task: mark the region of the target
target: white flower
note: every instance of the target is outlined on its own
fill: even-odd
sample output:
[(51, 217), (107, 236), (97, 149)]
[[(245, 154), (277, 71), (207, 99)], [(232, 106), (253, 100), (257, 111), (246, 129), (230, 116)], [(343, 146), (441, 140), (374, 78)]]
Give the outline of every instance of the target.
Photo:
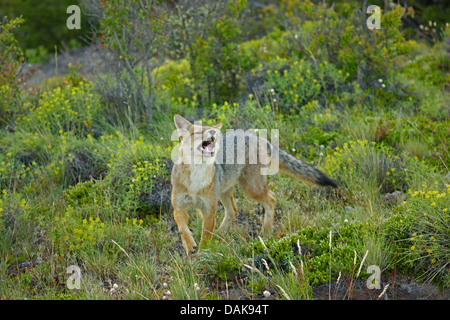
[(324, 153), (320, 152), (319, 156), (323, 156), (323, 154)]
[(164, 289), (167, 289), (168, 288), (168, 284), (164, 282), (162, 286), (163, 286)]
[(167, 290), (165, 294), (166, 296), (170, 296), (171, 295), (171, 291), (169, 290)]
[(348, 221), (348, 219), (346, 219), (345, 218), (344, 223), (347, 223)]
[(115, 283), (114, 282), (113, 289), (117, 290), (118, 289), (118, 285)]
[(383, 80), (381, 78), (378, 80), (380, 84), (381, 82), (382, 84)]
[(265, 290), (263, 293), (263, 294), (265, 298), (269, 298), (271, 295), (269, 291)]
[(423, 25), (420, 25), (419, 27), (422, 31), (423, 29)]
[(383, 82), (382, 87), (383, 88), (385, 88), (385, 84)]

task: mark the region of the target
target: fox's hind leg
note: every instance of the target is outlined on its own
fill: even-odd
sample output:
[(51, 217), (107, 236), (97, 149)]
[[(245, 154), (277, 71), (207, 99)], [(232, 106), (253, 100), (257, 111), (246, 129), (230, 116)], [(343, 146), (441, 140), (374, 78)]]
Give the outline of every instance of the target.
[(237, 212), (237, 208), (235, 202), (234, 196), (235, 190), (233, 186), (231, 189), (224, 193), (220, 196), (220, 201), (224, 207), (225, 211), (225, 215), (221, 224), (217, 230), (217, 232), (224, 232), (228, 229), (235, 217)]
[(274, 221), (275, 199), (270, 195), (268, 185), (267, 176), (260, 174), (259, 167), (255, 167), (257, 168), (252, 168), (251, 172), (246, 173), (242, 175), (239, 181), (242, 188), (245, 193), (250, 197), (262, 203), (264, 207), (265, 211), (264, 221), (262, 227), (261, 233), (265, 236), (271, 235)]

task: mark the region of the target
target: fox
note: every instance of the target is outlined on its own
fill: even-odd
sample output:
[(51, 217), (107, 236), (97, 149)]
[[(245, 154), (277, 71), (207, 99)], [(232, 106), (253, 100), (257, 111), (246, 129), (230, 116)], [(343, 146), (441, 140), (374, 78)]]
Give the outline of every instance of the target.
[[(171, 183), (172, 187), (171, 202), (173, 209), (173, 216), (180, 235), (182, 244), (188, 257), (197, 251), (197, 244), (188, 226), (189, 222), (189, 211), (195, 208), (200, 211), (202, 219), (202, 229), (200, 243), (200, 247), (206, 245), (211, 239), (214, 232), (216, 212), (220, 201), (224, 209), (224, 217), (216, 232), (219, 234), (227, 231), (238, 213), (235, 198), (235, 189), (238, 184), (245, 194), (263, 205), (264, 211), (264, 218), (261, 229), (263, 237), (271, 236), (274, 222), (275, 200), (269, 191), (267, 174), (261, 174), (261, 170), (268, 167), (268, 160), (272, 161), (277, 164), (279, 171), (284, 172), (293, 177), (308, 183), (323, 186), (338, 187), (337, 182), (318, 169), (296, 158), (265, 139), (249, 131), (238, 130), (230, 132), (221, 133), (222, 123), (211, 126), (193, 124), (180, 115), (174, 114), (174, 121), (180, 140), (171, 174)], [(258, 152), (260, 147), (265, 147), (267, 151), (265, 157)]]

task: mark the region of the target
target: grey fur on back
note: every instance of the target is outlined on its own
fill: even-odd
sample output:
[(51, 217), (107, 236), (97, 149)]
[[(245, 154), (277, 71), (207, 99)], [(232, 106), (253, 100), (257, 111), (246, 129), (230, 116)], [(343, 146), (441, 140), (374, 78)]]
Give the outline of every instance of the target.
[(260, 168), (269, 166), (268, 161), (279, 160), (279, 169), (299, 179), (317, 184), (323, 186), (328, 186), (337, 187), (336, 182), (314, 167), (298, 159), (264, 139), (253, 134), (247, 131), (239, 130), (227, 130), (221, 137), (221, 144), (216, 156), (216, 170), (217, 178), (221, 184), (227, 185), (239, 178), (245, 167), (254, 166), (258, 173)]

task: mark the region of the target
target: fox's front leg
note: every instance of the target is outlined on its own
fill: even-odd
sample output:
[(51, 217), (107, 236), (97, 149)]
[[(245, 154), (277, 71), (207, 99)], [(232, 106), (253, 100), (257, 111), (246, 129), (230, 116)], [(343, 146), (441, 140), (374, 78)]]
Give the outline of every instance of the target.
[(214, 231), (215, 220), (215, 216), (217, 208), (217, 204), (215, 204), (208, 208), (205, 208), (201, 210), (203, 221), (202, 228), (202, 232), (200, 245), (203, 246), (207, 244), (211, 239)]
[(189, 219), (188, 210), (186, 209), (174, 208), (174, 219), (177, 225), (181, 238), (183, 246), (185, 249), (188, 256), (196, 250), (197, 245), (188, 226)]

